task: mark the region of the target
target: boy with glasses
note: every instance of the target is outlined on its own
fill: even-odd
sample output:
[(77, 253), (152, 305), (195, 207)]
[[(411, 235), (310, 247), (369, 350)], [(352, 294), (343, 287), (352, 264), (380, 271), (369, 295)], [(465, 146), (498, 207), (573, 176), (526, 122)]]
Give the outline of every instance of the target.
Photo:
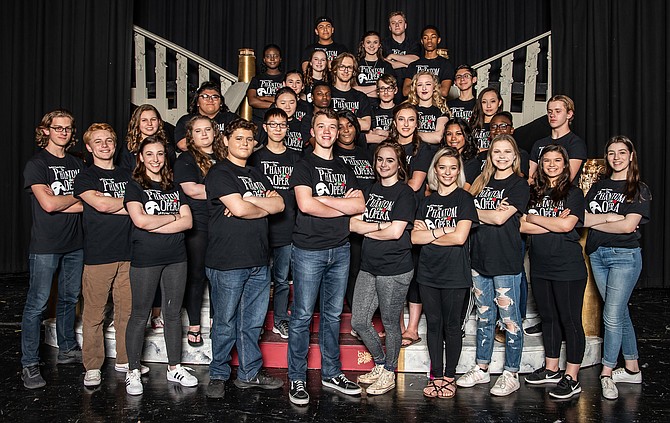
[(454, 80), (455, 85), (459, 90), (459, 97), (448, 101), (447, 104), (452, 114), (452, 117), (457, 117), (469, 121), (476, 103), (476, 97), (474, 94), (474, 86), (477, 81), (476, 71), (468, 65), (460, 65), (456, 70)]
[(335, 111), (348, 110), (356, 115), (362, 131), (369, 131), (371, 122), (370, 109), (370, 103), (367, 96), (361, 92), (353, 89), (352, 86), (358, 73), (358, 65), (355, 57), (350, 53), (343, 53), (333, 60), (331, 73), (333, 77), (333, 84), (331, 88), (331, 98), (332, 106)]

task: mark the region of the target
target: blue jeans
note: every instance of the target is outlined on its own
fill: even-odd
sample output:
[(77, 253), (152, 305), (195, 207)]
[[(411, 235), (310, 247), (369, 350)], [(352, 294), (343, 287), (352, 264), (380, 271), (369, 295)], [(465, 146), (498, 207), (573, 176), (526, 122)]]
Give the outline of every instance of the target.
[[(523, 348), (523, 335), (519, 305), (521, 273), (514, 275), (484, 276), (473, 272), (473, 289), (477, 311), (477, 341), (476, 360), (477, 364), (489, 364), (493, 353), (496, 317), (496, 307), (501, 319), (498, 326), (506, 330), (505, 359), (504, 369), (514, 373), (519, 371), (521, 355)], [(509, 304), (500, 306), (500, 301), (509, 300)], [(512, 329), (508, 328), (508, 324), (512, 325)]]
[(207, 267), (206, 272), (212, 288), (212, 296), (211, 300), (214, 305), (213, 325), (211, 330), (212, 352), (212, 360), (210, 364), (210, 379), (228, 380), (231, 372), (230, 362), (232, 346), (236, 345), (239, 361), (239, 366), (237, 374), (238, 379), (247, 381), (255, 377), (262, 366), (262, 356), (259, 345), (259, 337), (267, 311), (269, 300), (270, 279), (268, 266), (255, 267), (222, 271)]
[[(526, 274), (525, 267), (522, 268), (521, 277), (520, 290), (519, 307), (522, 320), (526, 318), (527, 310), (528, 288), (528, 282)], [(522, 236), (521, 245), (521, 249), (522, 259), (525, 263), (526, 245), (526, 241), (524, 236)]]
[(340, 320), (347, 283), (350, 258), (350, 247), (348, 243), (339, 247), (323, 250), (305, 250), (292, 246), (292, 265), (294, 280), (294, 302), (289, 324), (288, 369), (288, 380), (306, 380), (307, 360), (310, 337), (310, 325), (316, 301), (320, 297), (319, 343), (321, 354), (321, 366), (322, 380), (338, 376), (341, 372), (339, 338)]
[(604, 303), (603, 312), (604, 327), (603, 354), (602, 364), (613, 369), (617, 362), (619, 351), (622, 351), (625, 360), (635, 360), (639, 358), (635, 333), (629, 313), (628, 304), (631, 294), (638, 281), (642, 267), (641, 248), (627, 248), (599, 247), (596, 251), (590, 254), (590, 262), (595, 281)]
[(58, 298), (56, 308), (56, 327), (58, 348), (62, 351), (68, 351), (78, 346), (74, 330), (76, 307), (81, 290), (83, 265), (83, 248), (64, 254), (29, 254), (30, 283), (22, 318), (22, 355), (21, 362), (23, 367), (39, 364), (40, 327), (43, 313), (46, 308), (50, 294), (54, 274), (58, 271)]
[(291, 256), (291, 249), (292, 245), (290, 244), (284, 246), (273, 248), (273, 260), (271, 272), (274, 289), (273, 293), (274, 305), (274, 324), (289, 320), (288, 312), (289, 292), (288, 275), (289, 275)]

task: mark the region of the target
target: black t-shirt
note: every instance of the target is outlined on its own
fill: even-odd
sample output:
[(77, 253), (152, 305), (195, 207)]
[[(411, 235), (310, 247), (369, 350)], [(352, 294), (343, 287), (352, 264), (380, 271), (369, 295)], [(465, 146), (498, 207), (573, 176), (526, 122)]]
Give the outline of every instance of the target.
[(388, 56), (389, 54), (406, 55), (412, 55), (421, 56), (421, 46), (417, 40), (413, 40), (406, 36), (404, 41), (400, 44), (391, 37), (386, 38), (382, 40), (383, 51), (384, 55)]
[(412, 246), (410, 233), (416, 208), (416, 203), (413, 190), (403, 182), (398, 182), (391, 186), (386, 187), (377, 182), (365, 191), (366, 204), (365, 211), (362, 216), (365, 222), (383, 223), (397, 221), (408, 222), (405, 230), (399, 239), (381, 241), (366, 237), (363, 239), (361, 269), (376, 276), (387, 276), (403, 274), (412, 270), (414, 265), (411, 253)]
[[(205, 179), (191, 152), (188, 151), (181, 154), (175, 163), (174, 170), (174, 182), (178, 184), (190, 182), (198, 184), (204, 184)], [(193, 230), (204, 231), (208, 230), (209, 213), (207, 207), (207, 201), (203, 199), (195, 199), (186, 195), (185, 198), (188, 205), (190, 206), (193, 218)], [(215, 155), (210, 155), (210, 162), (214, 165), (217, 161)]]
[(422, 107), (424, 106), (416, 106), (418, 113), (418, 132), (435, 132), (437, 128), (437, 119), (446, 115), (436, 106)]
[(369, 155), (366, 149), (358, 146), (355, 146), (353, 150), (348, 150), (335, 145), (333, 149), (333, 154), (343, 160), (353, 171), (360, 189), (366, 189), (374, 183), (376, 179), (373, 166)]
[[(467, 288), (472, 286), (469, 251), (470, 245), (468, 240), (463, 245), (449, 246), (439, 246), (431, 243), (422, 246), (417, 269), (417, 282), (423, 285), (439, 288)], [(416, 219), (424, 222), (429, 229), (436, 229), (436, 235), (442, 235), (442, 228), (455, 228), (460, 221), (472, 221), (472, 229), (478, 224), (478, 218), (472, 195), (460, 188), (458, 188), (448, 195), (443, 196), (436, 192), (422, 199), (416, 214)]]
[(359, 61), (359, 73), (357, 77), (358, 86), (369, 86), (376, 85), (377, 80), (384, 74), (389, 74), (395, 76), (395, 72), (393, 68), (389, 63), (382, 59), (374, 61), (368, 61), (363, 59)]
[[(488, 155), (488, 151), (480, 151), (476, 157), (468, 161), (464, 165), (464, 169), (466, 178), (466, 182), (472, 184), (476, 178), (480, 175), (484, 167)], [(520, 169), (524, 176), (528, 177), (529, 173), (529, 155), (527, 151), (520, 149)]]
[[(632, 213), (641, 215), (640, 225), (647, 223), (650, 217), (650, 203), (652, 199), (651, 193), (646, 184), (640, 182), (640, 192), (633, 202), (627, 202), (625, 196), (625, 181), (616, 181), (609, 178), (600, 181), (593, 185), (586, 196), (586, 211), (593, 214), (614, 213), (625, 216)], [(586, 253), (590, 254), (594, 252), (600, 247), (636, 248), (640, 246), (639, 241), (640, 237), (639, 226), (633, 233), (623, 234), (606, 233), (597, 230), (597, 226), (590, 228), (586, 244)]]
[(473, 128), (473, 139), (476, 146), (480, 149), (486, 149), (490, 148), (491, 141), (490, 136), (490, 123), (484, 123), (483, 128)]
[[(134, 226), (132, 233), (131, 262), (132, 267), (148, 267), (178, 263), (186, 261), (186, 253), (183, 232), (168, 234), (153, 233)], [(180, 207), (186, 204), (185, 195), (176, 183), (172, 189), (163, 190), (159, 183), (152, 183), (150, 188), (142, 188), (136, 181), (131, 180), (126, 187), (124, 202), (126, 209), (129, 202), (139, 202), (147, 215), (163, 215), (179, 213)]]
[[(288, 126), (284, 143), (286, 147), (302, 155), (305, 147), (309, 139), (309, 131), (311, 124), (311, 117), (302, 122), (294, 118), (288, 121)], [(256, 137), (260, 145), (267, 145), (268, 141), (268, 136), (263, 126), (260, 126)]]
[(389, 109), (385, 109), (378, 106), (373, 106), (371, 114), (371, 129), (380, 129), (390, 131), (391, 126), (393, 119), (393, 108)]
[(352, 89), (345, 91), (341, 91), (331, 86), (331, 104), (333, 109), (337, 111), (346, 110), (350, 111), (360, 119), (371, 115), (371, 105), (367, 96), (359, 91)]
[[(559, 138), (553, 140), (550, 135), (535, 142), (530, 153), (530, 160), (537, 164), (542, 151), (545, 147), (552, 144), (557, 144), (562, 146), (566, 149), (569, 159), (587, 160), (587, 148), (585, 142), (578, 136), (572, 132), (570, 132)], [(581, 166), (573, 181), (574, 186), (578, 184), (582, 170)]]
[(346, 52), (350, 52), (348, 48), (342, 44), (335, 42), (330, 43), (332, 44), (324, 45), (318, 43), (318, 42), (309, 45), (305, 47), (302, 54), (302, 58), (301, 62), (309, 61), (311, 55), (314, 50), (320, 50), (325, 52), (328, 62), (329, 62), (336, 58), (340, 54)]
[[(213, 119), (218, 125), (218, 130), (222, 133), (227, 125), (231, 122), (240, 117), (233, 112), (227, 111), (217, 113)], [(199, 116), (199, 114), (186, 114), (179, 119), (175, 127), (174, 133), (174, 137), (177, 142), (186, 137), (186, 124), (189, 120), (195, 116)]]
[(472, 268), (484, 276), (515, 275), (522, 271), (523, 259), (521, 251), (520, 218), (528, 203), (529, 197), (529, 187), (527, 181), (515, 173), (504, 179), (498, 181), (493, 177), (483, 189), (475, 198), (475, 205), (478, 210), (495, 210), (503, 199), (507, 198), (507, 202), (518, 210), (503, 225), (492, 225), (483, 223), (472, 232)]
[[(131, 233), (133, 225), (128, 215), (120, 215), (100, 212), (86, 202), (82, 200), (83, 206), (84, 252), (84, 263), (88, 265), (104, 264), (130, 260)], [(99, 192), (106, 196), (116, 198), (124, 198), (126, 186), (132, 179), (132, 174), (128, 169), (117, 167), (111, 170), (103, 169), (94, 165), (82, 171), (75, 179), (74, 186), (74, 195), (81, 199), (81, 194), (91, 190)]]
[(414, 154), (414, 147), (412, 143), (401, 146), (404, 148), (406, 155), (408, 167), (408, 179), (410, 179), (415, 171), (428, 172), (434, 153), (428, 144), (420, 142), (418, 151)]
[(438, 55), (436, 58), (430, 59), (423, 57), (413, 62), (408, 66), (405, 78), (410, 79), (419, 72), (423, 71), (427, 71), (437, 76), (440, 83), (446, 80), (454, 80), (454, 68), (450, 60)]
[(269, 265), (268, 217), (252, 219), (245, 219), (232, 216), (227, 218), (224, 213), (226, 206), (221, 202), (220, 197), (238, 193), (244, 198), (249, 196), (264, 197), (267, 190), (273, 190), (270, 181), (257, 169), (250, 166), (240, 167), (226, 159), (213, 166), (208, 173), (205, 183), (210, 214), (208, 240), (208, 245), (205, 260), (205, 266), (220, 270), (228, 270)]
[[(260, 97), (268, 96), (275, 97), (276, 91), (283, 87), (284, 74), (274, 75), (262, 74), (253, 77), (249, 85), (248, 89), (252, 89), (256, 91), (256, 95)], [(265, 113), (268, 109), (253, 108), (253, 118), (255, 122), (263, 122)]]
[[(359, 189), (356, 178), (352, 170), (340, 159), (325, 160), (311, 152), (295, 165), (293, 174), (290, 180), (290, 186), (293, 190), (296, 186), (307, 186), (311, 188), (313, 196), (327, 196), (342, 198), (349, 189)], [(299, 248), (309, 250), (319, 250), (335, 248), (343, 245), (348, 241), (349, 229), (349, 216), (344, 216), (332, 218), (321, 218), (306, 214), (298, 208), (296, 222), (293, 234), (293, 243)]]
[(527, 213), (547, 217), (557, 217), (566, 209), (570, 209), (570, 215), (578, 217), (578, 223), (570, 232), (564, 233), (549, 232), (544, 234), (528, 235), (530, 246), (529, 255), (531, 267), (531, 279), (536, 277), (550, 280), (567, 281), (586, 279), (587, 275), (580, 240), (580, 235), (575, 228), (583, 226), (584, 212), (584, 196), (580, 188), (572, 186), (565, 199), (556, 203), (551, 200), (550, 191), (536, 204), (530, 204)]
[(294, 166), (300, 159), (300, 154), (288, 148), (281, 154), (276, 154), (266, 148), (262, 148), (253, 153), (250, 159), (249, 164), (262, 172), (268, 179), (272, 185), (273, 189), (277, 191), (282, 197), (285, 204), (285, 208), (283, 212), (269, 216), (269, 246), (273, 248), (291, 244), (293, 229), (295, 222), (296, 207), (294, 191), (290, 189), (289, 181), (292, 174)]
[(310, 120), (313, 113), (313, 108), (311, 104), (305, 100), (300, 99), (299, 98), (294, 116), (294, 118), (301, 122), (305, 118), (309, 118)]
[(42, 149), (27, 162), (24, 171), (24, 188), (29, 194), (31, 200), (32, 222), (29, 254), (62, 254), (83, 248), (83, 236), (80, 213), (46, 212), (41, 206), (31, 190), (31, 185), (42, 184), (52, 189), (54, 195), (72, 195), (74, 191), (74, 179), (84, 167), (83, 162), (79, 159), (67, 153), (64, 158), (59, 158), (49, 153), (46, 149)]
[(476, 103), (476, 98), (470, 99), (472, 100), (463, 101), (457, 98), (448, 101), (447, 104), (451, 113), (452, 118), (461, 118), (467, 121), (469, 121)]

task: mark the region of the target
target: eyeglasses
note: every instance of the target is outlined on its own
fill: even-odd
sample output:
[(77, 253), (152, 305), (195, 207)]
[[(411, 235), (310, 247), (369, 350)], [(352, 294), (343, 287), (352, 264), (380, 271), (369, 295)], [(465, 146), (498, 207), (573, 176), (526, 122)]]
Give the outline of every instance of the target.
[(48, 128), (52, 129), (58, 133), (66, 132), (67, 133), (72, 133), (73, 131), (73, 127), (54, 126), (51, 126)]
[(221, 96), (217, 95), (200, 94), (199, 97), (205, 101), (217, 101), (221, 99)]
[(269, 122), (264, 123), (270, 127), (270, 128), (274, 129), (278, 128), (285, 129), (289, 126), (285, 123), (271, 122)]
[(380, 92), (391, 92), (396, 88), (394, 87), (379, 87), (378, 90)]
[(512, 126), (513, 125), (506, 123), (502, 123), (498, 124), (491, 124), (490, 126), (490, 130), (505, 130), (509, 127), (510, 129)]
[(339, 70), (344, 71), (353, 71), (354, 67), (353, 66), (339, 65), (338, 68)]
[(472, 78), (472, 75), (468, 73), (464, 73), (464, 74), (457, 75), (455, 76), (455, 80), (470, 79)]

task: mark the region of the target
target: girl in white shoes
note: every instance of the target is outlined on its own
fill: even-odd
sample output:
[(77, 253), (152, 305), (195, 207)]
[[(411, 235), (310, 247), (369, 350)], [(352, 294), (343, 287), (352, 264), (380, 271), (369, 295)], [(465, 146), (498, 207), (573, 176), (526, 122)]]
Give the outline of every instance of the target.
[(126, 187), (124, 204), (135, 227), (132, 236), (130, 279), (132, 299), (132, 312), (126, 331), (126, 346), (129, 363), (129, 368), (126, 378), (126, 392), (131, 395), (139, 395), (143, 393), (140, 362), (144, 341), (144, 331), (154, 294), (159, 283), (162, 291), (162, 307), (165, 318), (165, 328), (164, 333), (168, 359), (167, 380), (189, 387), (197, 385), (198, 381), (188, 370), (180, 365), (182, 341), (181, 318), (180, 312), (186, 283), (187, 265), (184, 232), (192, 227), (192, 216), (184, 194), (179, 185), (173, 183), (172, 173), (167, 162), (167, 145), (162, 139), (151, 136), (144, 139), (140, 144), (137, 165), (133, 173), (133, 179)]
[[(638, 362), (638, 353), (635, 332), (629, 315), (628, 302), (640, 275), (642, 266), (639, 226), (649, 221), (651, 196), (649, 189), (640, 179), (636, 151), (630, 139), (624, 136), (614, 136), (607, 142), (605, 149), (605, 178), (593, 185), (586, 196), (585, 226), (590, 228), (586, 246), (596, 284), (604, 302), (603, 313), (604, 324), (603, 351), (601, 378), (602, 395), (607, 399), (618, 399), (617, 383), (642, 383), (642, 377)], [(625, 367), (613, 370), (621, 350), (625, 361)]]
[(471, 186), (470, 193), (474, 195), (480, 225), (473, 230), (471, 261), (474, 297), (477, 308), (477, 332), (476, 365), (457, 380), (457, 386), (466, 388), (491, 381), (488, 368), (492, 358), (497, 311), (500, 316), (499, 324), (506, 333), (504, 371), (490, 390), (492, 395), (506, 396), (519, 389), (518, 373), (523, 347), (523, 335), (519, 305), (520, 286), (523, 261), (521, 254), (520, 218), (527, 205), (529, 197), (529, 185), (521, 175), (519, 150), (513, 137), (509, 135), (499, 135), (491, 143), (483, 170)]

